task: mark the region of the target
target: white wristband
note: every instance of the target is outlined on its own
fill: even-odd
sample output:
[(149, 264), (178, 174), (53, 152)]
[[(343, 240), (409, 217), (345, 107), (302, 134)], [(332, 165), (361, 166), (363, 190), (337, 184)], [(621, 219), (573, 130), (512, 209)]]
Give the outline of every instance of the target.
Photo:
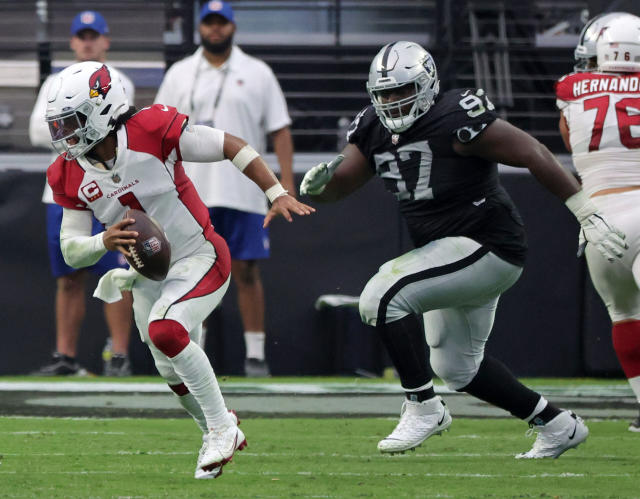
[(242, 172), (250, 164), (252, 160), (259, 156), (259, 154), (254, 148), (247, 144), (242, 148), (237, 153), (232, 160), (232, 163)]
[(269, 200), (270, 203), (273, 203), (274, 200), (280, 196), (288, 194), (288, 191), (284, 189), (280, 182), (265, 190), (265, 194)]

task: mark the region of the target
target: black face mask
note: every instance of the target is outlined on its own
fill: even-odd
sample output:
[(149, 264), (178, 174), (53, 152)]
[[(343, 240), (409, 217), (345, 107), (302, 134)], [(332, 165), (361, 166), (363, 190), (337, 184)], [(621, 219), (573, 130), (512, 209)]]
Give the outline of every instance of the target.
[(202, 38), (201, 42), (204, 49), (209, 52), (213, 54), (218, 55), (223, 53), (229, 49), (232, 44), (233, 40), (233, 35), (231, 35), (226, 39), (217, 43), (213, 43), (203, 38)]

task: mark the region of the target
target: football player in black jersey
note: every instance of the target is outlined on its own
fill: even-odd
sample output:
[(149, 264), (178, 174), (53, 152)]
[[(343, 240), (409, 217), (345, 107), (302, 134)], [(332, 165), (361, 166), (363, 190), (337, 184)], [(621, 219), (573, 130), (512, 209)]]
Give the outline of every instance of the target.
[(506, 410), (539, 430), (532, 449), (517, 458), (556, 457), (587, 439), (588, 428), (574, 413), (556, 408), (537, 393), (521, 384), (501, 362), (484, 353), (484, 346), (490, 334), (499, 297), (520, 278), (526, 249), (523, 223), (510, 198), (499, 182), (496, 162), (528, 168), (542, 185), (565, 202), (580, 222), (585, 240), (594, 245), (609, 260), (621, 257), (626, 246), (623, 234), (609, 224), (584, 194), (576, 180), (562, 168), (547, 148), (529, 135), (497, 117), (492, 103), (481, 89), (455, 89), (440, 94), (436, 66), (429, 53), (416, 43), (402, 41), (385, 45), (372, 61), (367, 88), (373, 103), (358, 114), (348, 131), (348, 145), (333, 162), (319, 164), (306, 173), (299, 192), (320, 201), (335, 201), (355, 191), (375, 175), (382, 178), (387, 189), (396, 195), (416, 249), (384, 264), (361, 292), (359, 307), (362, 321), (377, 328), (397, 371), (406, 395), (398, 426), (377, 445), (380, 452), (393, 453), (415, 448), (432, 435), (449, 428), (451, 417), (441, 398), (434, 393), (427, 344), (430, 348), (431, 368), (450, 388), (467, 393)]

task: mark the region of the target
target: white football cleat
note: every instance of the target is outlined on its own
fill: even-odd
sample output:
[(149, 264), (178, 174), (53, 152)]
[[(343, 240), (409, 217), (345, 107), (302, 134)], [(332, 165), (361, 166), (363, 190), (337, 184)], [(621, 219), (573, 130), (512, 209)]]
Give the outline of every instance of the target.
[(582, 419), (571, 411), (563, 410), (560, 414), (543, 426), (534, 426), (526, 433), (537, 432), (537, 437), (533, 445), (532, 449), (527, 452), (516, 455), (516, 459), (522, 459), (557, 458), (566, 451), (577, 446), (586, 440), (589, 431)]
[(242, 450), (248, 445), (244, 434), (237, 425), (232, 423), (228, 426), (212, 430), (204, 437), (207, 443), (203, 442), (203, 447), (206, 446), (200, 460), (200, 469), (206, 472), (213, 471), (217, 468), (220, 468), (219, 475), (223, 466), (232, 460), (236, 450)]
[[(194, 475), (195, 479), (212, 479), (216, 478), (222, 474), (222, 466), (218, 466), (208, 471), (201, 469), (202, 464), (202, 460), (207, 451), (209, 441), (208, 436), (210, 434), (203, 434), (203, 443), (198, 455), (197, 464)], [(229, 413), (232, 421), (237, 425), (239, 425), (240, 421), (234, 410), (230, 410)]]
[(439, 434), (448, 429), (452, 421), (449, 411), (439, 395), (426, 401), (420, 402), (405, 400), (402, 407), (400, 421), (392, 433), (378, 443), (378, 451), (385, 453), (398, 453), (415, 448), (422, 444), (426, 439), (435, 434)]

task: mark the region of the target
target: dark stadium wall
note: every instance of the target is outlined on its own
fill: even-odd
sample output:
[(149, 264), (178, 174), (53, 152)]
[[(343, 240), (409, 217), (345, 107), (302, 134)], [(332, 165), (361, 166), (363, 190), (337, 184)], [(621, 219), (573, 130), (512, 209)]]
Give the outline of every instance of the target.
[[(352, 197), (335, 204), (319, 205), (316, 215), (290, 224), (278, 219), (271, 228), (272, 258), (261, 265), (267, 300), (267, 355), (274, 375), (380, 373), (388, 362), (372, 329), (361, 325), (356, 308), (314, 310), (314, 303), (321, 294), (356, 295), (381, 264), (411, 247), (393, 197), (384, 192), (380, 182), (371, 182)], [(583, 260), (575, 257), (578, 227), (570, 212), (526, 173), (502, 174), (502, 181), (520, 210), (527, 228), (530, 251), (522, 278), (502, 297), (488, 349), (521, 376), (621, 375), (611, 344), (607, 314), (589, 282)], [(56, 345), (53, 313), (54, 281), (50, 275), (45, 234), (45, 210), (40, 200), (45, 174), (7, 171), (0, 173), (1, 237), (0, 258), (2, 311), (0, 317), (3, 346), (0, 350), (0, 375), (29, 373), (44, 363)], [(241, 326), (234, 291), (228, 291), (220, 308), (209, 318), (209, 334), (206, 349), (218, 374), (241, 374), (243, 367), (244, 351)], [(100, 302), (90, 297), (79, 343), (79, 359), (91, 372), (101, 372), (101, 352), (107, 333)], [(155, 374), (153, 363), (135, 328), (131, 339), (131, 354), (135, 374)], [(86, 295), (90, 295), (98, 278), (89, 276)]]

